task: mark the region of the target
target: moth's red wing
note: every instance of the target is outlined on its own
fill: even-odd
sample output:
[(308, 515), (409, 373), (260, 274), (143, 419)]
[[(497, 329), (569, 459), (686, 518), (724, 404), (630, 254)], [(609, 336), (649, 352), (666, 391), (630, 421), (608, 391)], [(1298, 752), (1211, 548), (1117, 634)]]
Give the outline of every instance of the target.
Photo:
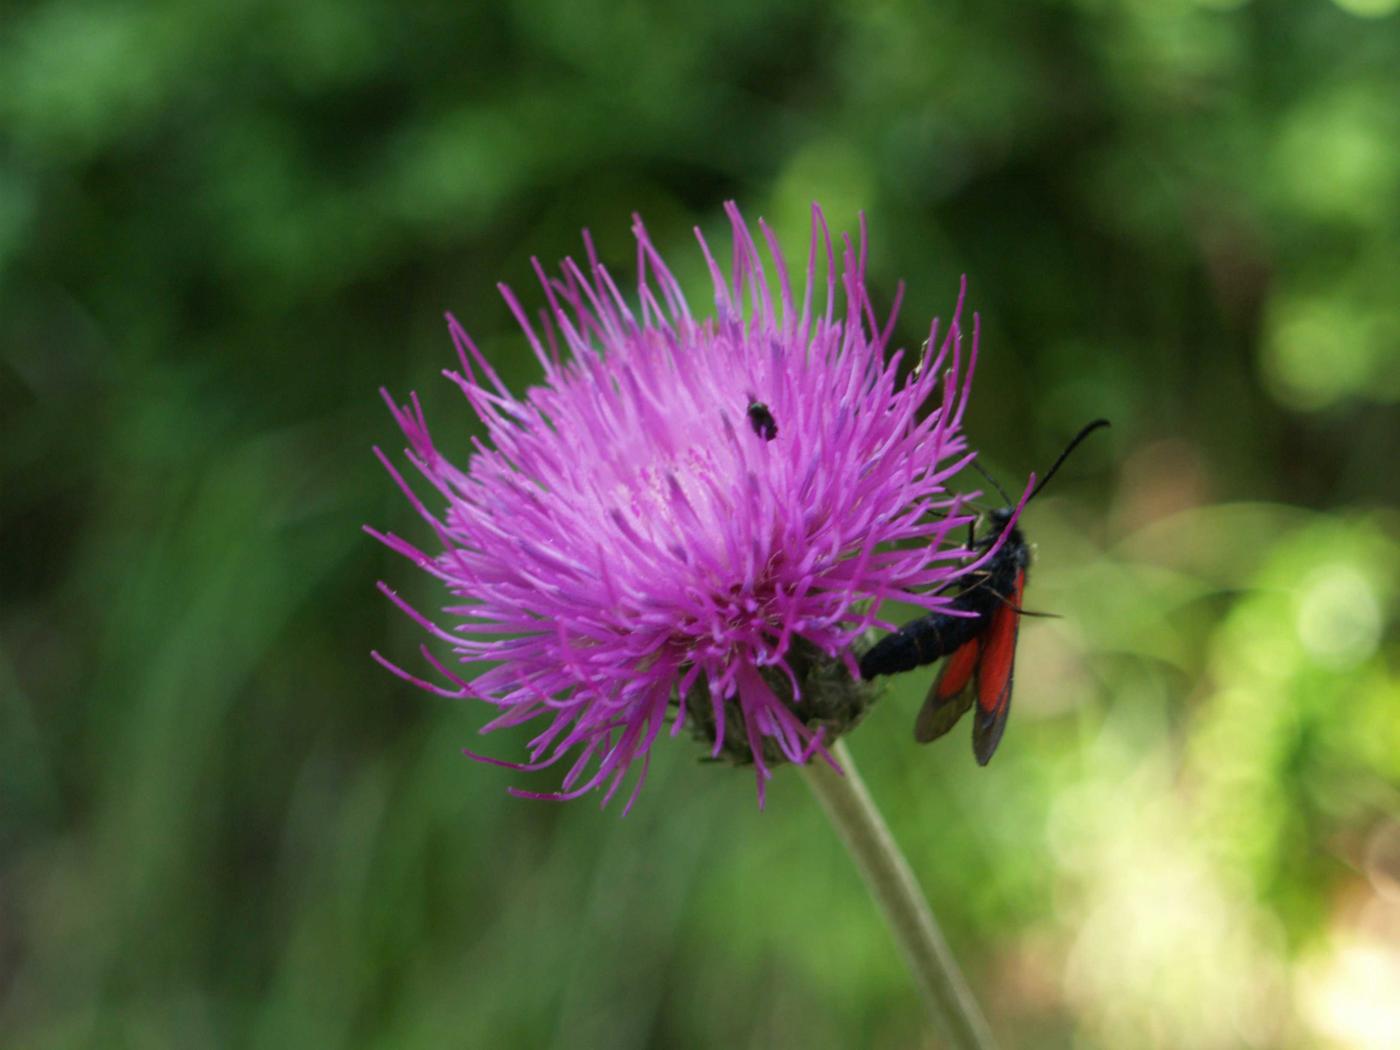
[(1014, 659), (1019, 630), (1019, 612), (1025, 581), (1024, 571), (1017, 575), (1014, 591), (994, 611), (991, 622), (983, 638), (982, 653), (977, 669), (976, 696), (978, 708), (973, 731), (973, 748), (979, 764), (986, 765), (996, 750), (1004, 730), (1010, 707), (1014, 674)]
[(945, 734), (972, 705), (975, 693), (970, 686), (980, 657), (981, 639), (975, 638), (966, 643), (945, 659), (944, 665), (928, 692), (916, 720), (914, 735), (917, 742), (927, 743)]

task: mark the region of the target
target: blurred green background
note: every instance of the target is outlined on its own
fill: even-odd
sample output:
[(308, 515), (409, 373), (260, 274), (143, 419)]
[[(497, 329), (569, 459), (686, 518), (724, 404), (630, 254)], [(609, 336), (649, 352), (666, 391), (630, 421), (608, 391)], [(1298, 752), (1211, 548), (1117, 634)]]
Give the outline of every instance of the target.
[(368, 450), (401, 444), (375, 389), (417, 390), (448, 448), (468, 448), (469, 410), (437, 372), (454, 362), (441, 311), (454, 310), (517, 390), (539, 373), (493, 287), (506, 279), (535, 306), (528, 260), (576, 253), (585, 224), (625, 285), (633, 266), (628, 215), (639, 210), (700, 305), (708, 301), (691, 225), (722, 235), (724, 198), (772, 221), (800, 254), (813, 198), (846, 230), (866, 210), (877, 298), (909, 280), (900, 342), (914, 344), (967, 272), (985, 336), (969, 431), (1004, 478), (1042, 467), (1084, 419), (1113, 418), (1025, 519), (1040, 552), (1031, 604), (1064, 617), (1025, 624), (1012, 726), (994, 764), (976, 768), (963, 731), (924, 750), (909, 731), (928, 674), (907, 676), (851, 741), (1005, 1044), (1040, 1047), (1394, 1047), (1400, 1044), (1400, 733), (1396, 448), (1400, 448), (1400, 20), (1396, 0), (1044, 0), (1038, 3), (718, 3), (669, 7), (562, 0), (485, 5), (344, 0), (215, 4), (73, 0), (10, 6), (0, 21), (0, 407), (3, 411), (3, 614), (0, 618), (0, 1044), (18, 1047), (928, 1046), (919, 1005), (886, 932), (798, 776), (780, 772), (759, 814), (750, 774), (698, 764), (692, 744), (665, 740), (635, 811), (511, 800), (504, 788), (555, 783), (467, 761), (462, 745), (512, 756), (524, 735), (475, 736), (487, 712), (421, 695), (371, 664), (372, 647), (412, 664), (419, 632), (373, 591), (381, 577), (431, 607), (430, 581), (358, 531), (365, 521), (429, 541)]

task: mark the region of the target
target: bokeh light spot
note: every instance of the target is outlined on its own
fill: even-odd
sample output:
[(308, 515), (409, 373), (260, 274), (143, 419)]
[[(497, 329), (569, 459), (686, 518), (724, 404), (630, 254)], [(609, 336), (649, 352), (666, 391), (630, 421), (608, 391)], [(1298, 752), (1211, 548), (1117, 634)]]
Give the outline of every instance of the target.
[(1381, 610), (1374, 588), (1364, 574), (1353, 565), (1334, 565), (1316, 574), (1303, 592), (1297, 615), (1297, 633), (1304, 647), (1315, 660), (1338, 668), (1355, 666), (1376, 651), (1381, 631)]
[(1349, 13), (1359, 17), (1376, 18), (1383, 17), (1393, 13), (1400, 8), (1400, 0), (1333, 0), (1336, 5)]
[(1376, 354), (1368, 319), (1331, 298), (1284, 297), (1271, 304), (1269, 330), (1265, 347), (1265, 375), (1276, 398), (1290, 407), (1305, 410), (1323, 409), (1367, 386)]
[(1395, 1039), (1400, 1033), (1400, 997), (1395, 994), (1400, 985), (1400, 951), (1368, 939), (1348, 940), (1337, 945), (1331, 957), (1301, 969), (1296, 980), (1304, 1013), (1316, 1030), (1355, 1050), (1385, 1050), (1396, 1045)]

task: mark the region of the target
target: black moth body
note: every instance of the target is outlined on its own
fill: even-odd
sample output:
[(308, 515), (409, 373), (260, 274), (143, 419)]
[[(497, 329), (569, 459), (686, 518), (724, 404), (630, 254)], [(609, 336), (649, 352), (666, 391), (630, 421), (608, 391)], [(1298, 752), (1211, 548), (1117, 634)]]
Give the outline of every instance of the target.
[[(972, 616), (932, 613), (912, 621), (879, 641), (859, 659), (859, 667), (863, 679), (906, 672), (931, 663), (954, 652), (986, 630), (993, 614), (999, 606), (1012, 600), (1020, 576), (1023, 582), (1030, 563), (1030, 548), (1018, 526), (1013, 528), (989, 563), (967, 582), (952, 601), (953, 607)], [(1014, 514), (1009, 507), (990, 512), (987, 530), (972, 546), (973, 551), (984, 551), (992, 546)]]

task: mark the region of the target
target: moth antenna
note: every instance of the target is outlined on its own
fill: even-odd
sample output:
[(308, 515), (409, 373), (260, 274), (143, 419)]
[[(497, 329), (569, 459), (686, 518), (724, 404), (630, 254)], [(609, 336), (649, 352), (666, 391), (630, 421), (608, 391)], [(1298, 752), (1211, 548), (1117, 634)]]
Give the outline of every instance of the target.
[(1012, 499), (991, 474), (974, 459), (971, 464), (980, 474), (993, 485), (1005, 501), (1005, 504), (1009, 506), (1014, 505), (1016, 501)]
[(1032, 498), (1041, 491), (1072, 452), (1088, 435), (1097, 430), (1111, 425), (1107, 419), (1099, 418), (1086, 425), (1069, 443), (1049, 470), (1034, 488), (1028, 500)]

